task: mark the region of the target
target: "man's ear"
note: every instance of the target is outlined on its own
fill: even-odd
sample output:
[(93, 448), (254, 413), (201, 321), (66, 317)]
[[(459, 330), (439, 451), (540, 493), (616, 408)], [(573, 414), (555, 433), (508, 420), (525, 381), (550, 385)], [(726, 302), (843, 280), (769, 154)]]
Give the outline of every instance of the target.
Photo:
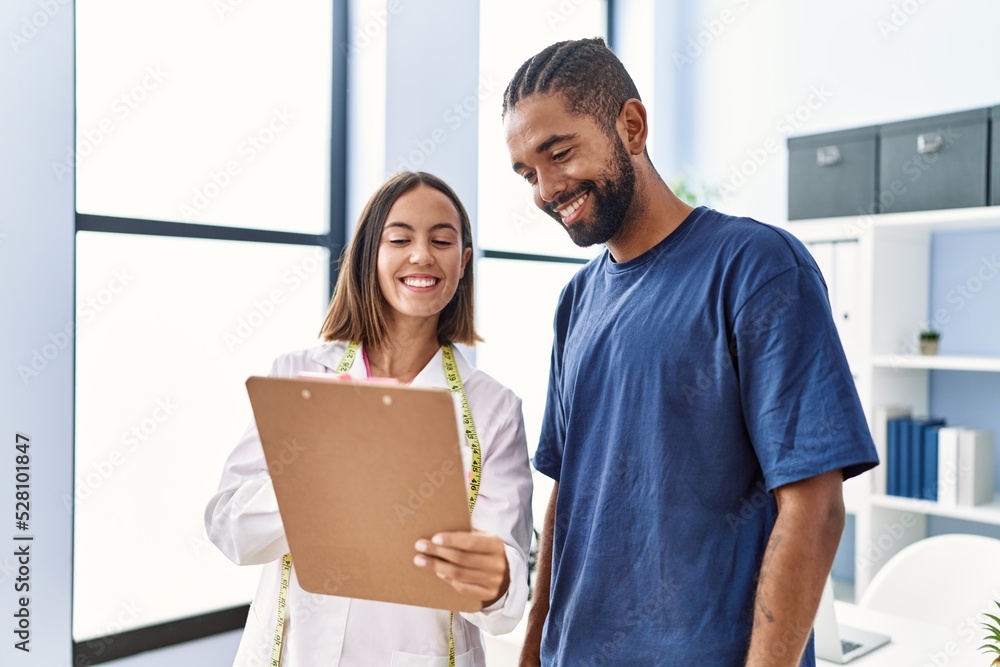
[(639, 155), (644, 151), (648, 135), (647, 115), (645, 107), (639, 99), (631, 98), (624, 104), (617, 118), (616, 125), (619, 134), (628, 152), (633, 155)]

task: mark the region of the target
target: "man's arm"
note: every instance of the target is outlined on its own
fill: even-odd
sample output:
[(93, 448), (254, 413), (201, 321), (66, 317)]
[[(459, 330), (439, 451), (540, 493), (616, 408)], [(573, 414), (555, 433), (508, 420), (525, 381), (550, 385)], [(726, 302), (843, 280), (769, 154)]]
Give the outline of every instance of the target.
[(845, 512), (842, 493), (842, 471), (836, 470), (775, 489), (779, 514), (761, 563), (754, 612), (754, 621), (746, 667), (798, 667), (808, 639), (826, 580), (831, 568), (845, 523)]
[(536, 573), (524, 644), (520, 656), (519, 667), (540, 667), (540, 648), (543, 627), (549, 608), (549, 601), (551, 574), (552, 544), (554, 529), (556, 504), (559, 484), (555, 483), (547, 508), (543, 528), (539, 541), (539, 549), (536, 564)]

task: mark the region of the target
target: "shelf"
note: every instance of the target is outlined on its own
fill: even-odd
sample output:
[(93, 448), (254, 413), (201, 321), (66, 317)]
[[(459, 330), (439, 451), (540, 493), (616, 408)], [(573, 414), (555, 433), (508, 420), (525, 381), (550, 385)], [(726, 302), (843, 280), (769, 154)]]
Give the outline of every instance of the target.
[(1000, 229), (1000, 206), (991, 206), (954, 209), (882, 214), (873, 217), (876, 228), (900, 228), (905, 227), (926, 229), (930, 231), (942, 231)]
[(850, 216), (785, 221), (776, 224), (798, 235), (800, 228), (810, 240), (834, 240), (856, 238), (860, 233), (873, 227), (879, 229), (908, 228), (932, 231), (944, 231), (1000, 229), (1000, 206), (966, 208)]
[(856, 221), (860, 219), (852, 216), (847, 217), (782, 221), (773, 224), (788, 231), (804, 243), (836, 242), (856, 242), (859, 235)]
[(943, 506), (931, 501), (878, 494), (872, 494), (869, 501), (873, 506), (906, 511), (928, 515), (945, 517), (995, 525), (1000, 525), (1000, 500), (995, 498), (991, 503), (974, 506)]
[(941, 356), (907, 355), (877, 355), (872, 357), (872, 365), (879, 368), (946, 370), (1000, 372), (1000, 358), (995, 357)]

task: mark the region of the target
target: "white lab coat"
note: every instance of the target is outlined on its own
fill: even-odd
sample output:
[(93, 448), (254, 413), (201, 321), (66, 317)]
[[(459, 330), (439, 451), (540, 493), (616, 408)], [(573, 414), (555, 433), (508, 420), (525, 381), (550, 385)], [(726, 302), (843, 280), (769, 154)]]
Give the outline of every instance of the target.
[[(526, 557), (531, 534), (531, 480), (520, 399), (488, 375), (472, 367), (456, 348), (455, 355), (482, 447), (482, 476), (479, 496), (471, 520), (473, 527), (499, 536), (505, 542), (511, 582), (508, 591), (496, 604), (479, 612), (455, 614), (456, 667), (485, 667), (480, 628), (495, 635), (510, 632), (522, 617), (528, 594)], [(299, 587), (293, 565), (288, 597), (281, 666), (288, 667), (338, 666), (343, 667), (448, 667), (448, 612), (395, 604), (308, 593)], [(251, 424), (226, 462), (218, 491), (208, 503), (205, 520), (209, 539), (236, 564), (265, 564), (233, 667), (268, 666), (276, 620), (281, 561), (288, 547), (255, 423)], [(268, 375), (294, 378), (300, 371), (333, 372), (343, 355), (346, 346), (338, 341), (277, 357)], [(440, 350), (412, 382), (414, 386), (447, 388)], [(349, 375), (365, 379), (366, 373), (362, 355), (358, 354)]]

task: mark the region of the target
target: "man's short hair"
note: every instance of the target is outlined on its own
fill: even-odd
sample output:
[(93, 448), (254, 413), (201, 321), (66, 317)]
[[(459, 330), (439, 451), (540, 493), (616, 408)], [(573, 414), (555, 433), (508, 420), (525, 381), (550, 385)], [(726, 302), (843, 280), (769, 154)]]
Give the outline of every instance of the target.
[(608, 48), (603, 39), (595, 38), (558, 42), (546, 48), (525, 62), (518, 70), (506, 88), (503, 100), (503, 116), (507, 115), (524, 98), (537, 93), (559, 93), (565, 96), (569, 112), (591, 116), (608, 132), (613, 132), (618, 115), (628, 99), (641, 99), (634, 82), (616, 55)]

